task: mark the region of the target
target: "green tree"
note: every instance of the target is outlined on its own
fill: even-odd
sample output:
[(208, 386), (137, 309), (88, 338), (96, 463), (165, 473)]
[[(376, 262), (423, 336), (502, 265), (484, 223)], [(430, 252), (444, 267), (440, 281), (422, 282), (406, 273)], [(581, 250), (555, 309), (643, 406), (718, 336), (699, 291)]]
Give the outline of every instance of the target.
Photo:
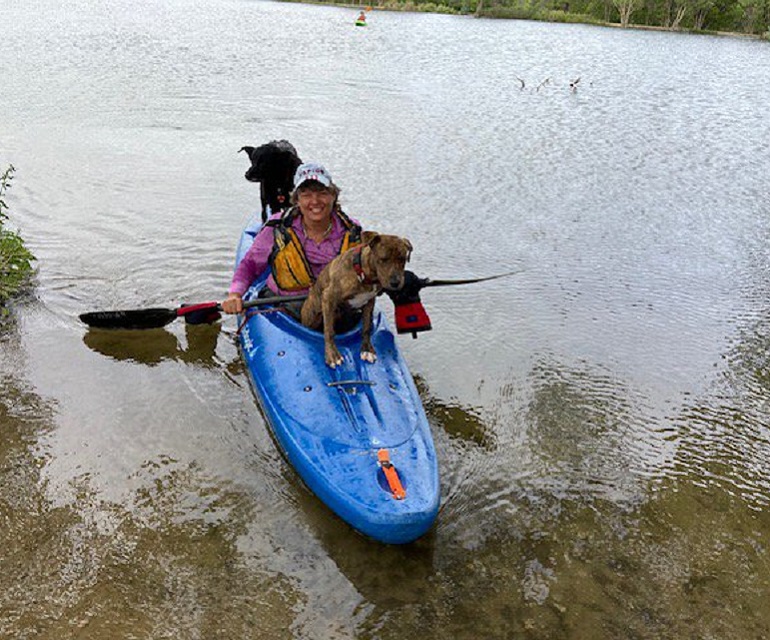
[(738, 5), (741, 10), (741, 19), (740, 24), (743, 31), (749, 34), (761, 34), (767, 31), (768, 27), (768, 16), (770, 13), (770, 0), (738, 0)]
[(620, 25), (625, 28), (629, 26), (631, 16), (635, 10), (639, 9), (642, 4), (641, 0), (613, 0), (613, 4), (618, 11), (620, 16)]
[(634, 24), (662, 27), (673, 30), (681, 29), (738, 32), (758, 35), (770, 40), (770, 0), (377, 0), (376, 6), (394, 10), (425, 11), (468, 14), (472, 13), (478, 17), (542, 20), (546, 21), (600, 23), (620, 22), (625, 28)]
[(12, 296), (20, 292), (30, 280), (33, 271), (32, 264), (35, 258), (25, 245), (18, 233), (8, 230), (5, 225), (8, 220), (7, 212), (8, 208), (4, 198), (13, 178), (14, 167), (10, 165), (0, 177), (0, 317), (7, 315), (6, 303)]

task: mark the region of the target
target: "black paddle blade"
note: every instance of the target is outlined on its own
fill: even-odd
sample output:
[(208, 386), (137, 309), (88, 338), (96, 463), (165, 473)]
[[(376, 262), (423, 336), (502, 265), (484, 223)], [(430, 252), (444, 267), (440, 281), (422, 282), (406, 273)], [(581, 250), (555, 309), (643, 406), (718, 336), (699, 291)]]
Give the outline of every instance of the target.
[(422, 280), (420, 284), (420, 288), (434, 286), (447, 286), (468, 284), (482, 282), (510, 276), (516, 274), (520, 273), (524, 270), (518, 270), (484, 277), (465, 279), (457, 279), (449, 280), (445, 279), (441, 280), (434, 280), (427, 278)]
[(149, 309), (103, 311), (86, 313), (79, 316), (80, 320), (90, 327), (112, 329), (146, 329), (163, 327), (178, 317), (176, 309), (160, 308), (147, 308)]

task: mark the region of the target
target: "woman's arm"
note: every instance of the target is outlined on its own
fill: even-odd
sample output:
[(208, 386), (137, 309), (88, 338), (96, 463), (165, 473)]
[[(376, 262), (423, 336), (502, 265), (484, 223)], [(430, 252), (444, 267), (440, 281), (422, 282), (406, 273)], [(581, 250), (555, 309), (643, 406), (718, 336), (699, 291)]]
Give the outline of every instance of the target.
[(252, 245), (236, 269), (228, 291), (228, 297), (222, 304), (222, 308), (225, 313), (240, 313), (242, 309), (242, 297), (257, 277), (262, 274), (267, 267), (273, 244), (273, 229), (269, 227), (263, 227), (256, 236)]

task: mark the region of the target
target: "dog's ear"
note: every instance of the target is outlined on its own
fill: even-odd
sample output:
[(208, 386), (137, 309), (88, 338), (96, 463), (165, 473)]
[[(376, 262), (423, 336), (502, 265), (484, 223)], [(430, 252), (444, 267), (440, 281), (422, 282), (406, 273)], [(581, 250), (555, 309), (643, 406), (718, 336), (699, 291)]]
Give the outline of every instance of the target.
[(409, 262), (413, 248), (412, 244), (411, 243), (408, 239), (404, 238), (402, 238), (402, 240), (406, 249), (406, 262)]
[(367, 245), (371, 247), (375, 246), (379, 240), (380, 234), (376, 232), (370, 231), (364, 231), (361, 236), (362, 244)]
[(270, 167), (271, 155), (275, 153), (275, 149), (268, 143), (255, 148), (253, 147), (243, 147), (247, 150), (251, 162), (251, 166), (247, 171), (245, 175), (246, 179), (253, 182), (262, 182), (267, 176), (267, 169)]
[(251, 182), (260, 182), (263, 178), (261, 169), (257, 164), (260, 155), (262, 147), (257, 148), (249, 146), (243, 146), (240, 151), (245, 151), (249, 157), (251, 165), (245, 173), (244, 177)]

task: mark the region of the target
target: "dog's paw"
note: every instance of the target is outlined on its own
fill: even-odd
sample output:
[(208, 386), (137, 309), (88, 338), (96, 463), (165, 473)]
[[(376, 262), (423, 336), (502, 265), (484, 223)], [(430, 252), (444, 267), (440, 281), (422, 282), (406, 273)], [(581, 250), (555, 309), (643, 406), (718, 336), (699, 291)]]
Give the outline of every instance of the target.
[(332, 351), (327, 351), (325, 355), (325, 359), (327, 366), (333, 369), (343, 364), (343, 358), (340, 353), (336, 350)]
[(343, 363), (343, 359), (344, 358), (341, 357), (334, 359), (328, 359), (327, 358), (326, 363), (330, 368), (334, 369), (338, 366), (341, 366)]
[(376, 353), (372, 350), (370, 351), (362, 350), (360, 354), (361, 360), (371, 363), (376, 362), (377, 358)]

